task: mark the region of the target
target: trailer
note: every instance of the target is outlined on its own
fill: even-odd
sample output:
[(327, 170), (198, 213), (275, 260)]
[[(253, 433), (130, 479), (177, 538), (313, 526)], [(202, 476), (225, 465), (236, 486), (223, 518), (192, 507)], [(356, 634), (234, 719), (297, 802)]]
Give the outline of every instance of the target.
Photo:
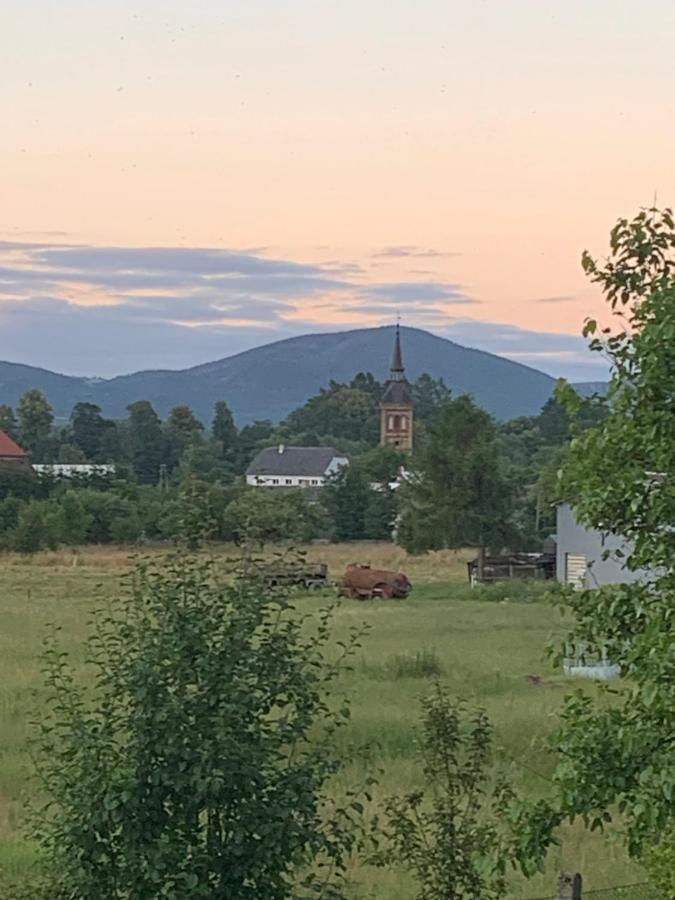
[(323, 563), (288, 562), (281, 560), (276, 560), (272, 562), (257, 565), (255, 572), (262, 580), (265, 586), (270, 588), (283, 586), (294, 587), (301, 587), (306, 590), (320, 590), (328, 585), (328, 566)]

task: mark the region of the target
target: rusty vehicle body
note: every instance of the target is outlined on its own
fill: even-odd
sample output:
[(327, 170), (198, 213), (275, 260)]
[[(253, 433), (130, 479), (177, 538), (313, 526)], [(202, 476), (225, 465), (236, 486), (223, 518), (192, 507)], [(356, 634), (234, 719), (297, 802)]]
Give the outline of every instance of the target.
[(328, 568), (326, 564), (320, 563), (308, 563), (288, 562), (280, 560), (257, 566), (257, 574), (262, 578), (263, 582), (267, 587), (289, 586), (297, 586), (309, 590), (318, 590), (328, 585)]
[(362, 600), (375, 598), (392, 599), (405, 599), (413, 588), (405, 574), (388, 570), (374, 569), (369, 566), (355, 565), (349, 565), (338, 589), (338, 595)]

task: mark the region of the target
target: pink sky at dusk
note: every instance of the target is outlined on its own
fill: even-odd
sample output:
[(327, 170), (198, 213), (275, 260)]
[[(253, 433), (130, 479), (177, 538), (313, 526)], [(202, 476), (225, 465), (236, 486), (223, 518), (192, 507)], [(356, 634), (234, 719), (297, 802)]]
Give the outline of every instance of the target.
[[(0, 358), (85, 373), (109, 374), (140, 366), (144, 355), (127, 353), (130, 334), (144, 328), (145, 366), (189, 364), (303, 331), (386, 324), (398, 310), (404, 321), (558, 374), (593, 374), (575, 337), (586, 315), (602, 312), (602, 300), (584, 278), (578, 261), (584, 247), (602, 255), (613, 221), (647, 204), (675, 204), (674, 4), (668, 0), (476, 0), (472, 3), (449, 0), (230, 0), (118, 0), (112, 5), (79, 0), (24, 0), (0, 10), (0, 115), (5, 126), (0, 147)], [(201, 281), (162, 279), (163, 256), (153, 278), (125, 282), (76, 257), (53, 270), (55, 257), (39, 258), (39, 244), (117, 248), (201, 248), (244, 254), (253, 261), (225, 285), (205, 269), (191, 273)], [(297, 290), (277, 265), (273, 284), (250, 280), (256, 259), (304, 266)], [(129, 256), (118, 271), (148, 273)], [(91, 307), (104, 303), (108, 319), (92, 318)], [(188, 298), (201, 298), (198, 315), (192, 314)]]

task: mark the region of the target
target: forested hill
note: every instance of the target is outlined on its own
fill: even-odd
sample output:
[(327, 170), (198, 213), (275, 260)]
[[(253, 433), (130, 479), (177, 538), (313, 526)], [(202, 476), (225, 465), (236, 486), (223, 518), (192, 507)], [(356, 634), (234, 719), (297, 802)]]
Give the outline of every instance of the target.
[[(107, 417), (125, 417), (128, 404), (140, 399), (149, 400), (162, 418), (177, 404), (188, 404), (203, 421), (210, 421), (216, 400), (226, 400), (240, 426), (257, 419), (279, 421), (332, 381), (348, 382), (359, 371), (370, 371), (380, 380), (387, 378), (394, 334), (392, 326), (335, 333), (306, 335), (268, 344), (225, 359), (184, 370), (170, 371), (145, 371), (102, 381), (64, 376), (33, 367), (0, 362), (0, 403), (15, 405), (27, 388), (38, 387), (46, 395), (58, 417), (67, 417), (77, 401), (97, 402)], [(534, 369), (486, 352), (470, 349), (419, 329), (403, 328), (402, 333), (404, 360), (411, 381), (426, 372), (435, 378), (443, 378), (454, 394), (471, 393), (478, 404), (500, 419), (536, 414), (552, 393), (555, 379)]]

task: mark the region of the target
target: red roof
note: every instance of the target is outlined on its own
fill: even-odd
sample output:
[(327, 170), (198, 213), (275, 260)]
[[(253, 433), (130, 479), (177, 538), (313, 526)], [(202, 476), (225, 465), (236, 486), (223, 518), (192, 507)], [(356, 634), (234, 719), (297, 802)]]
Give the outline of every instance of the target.
[(4, 432), (0, 430), (0, 458), (25, 458), (28, 454)]

